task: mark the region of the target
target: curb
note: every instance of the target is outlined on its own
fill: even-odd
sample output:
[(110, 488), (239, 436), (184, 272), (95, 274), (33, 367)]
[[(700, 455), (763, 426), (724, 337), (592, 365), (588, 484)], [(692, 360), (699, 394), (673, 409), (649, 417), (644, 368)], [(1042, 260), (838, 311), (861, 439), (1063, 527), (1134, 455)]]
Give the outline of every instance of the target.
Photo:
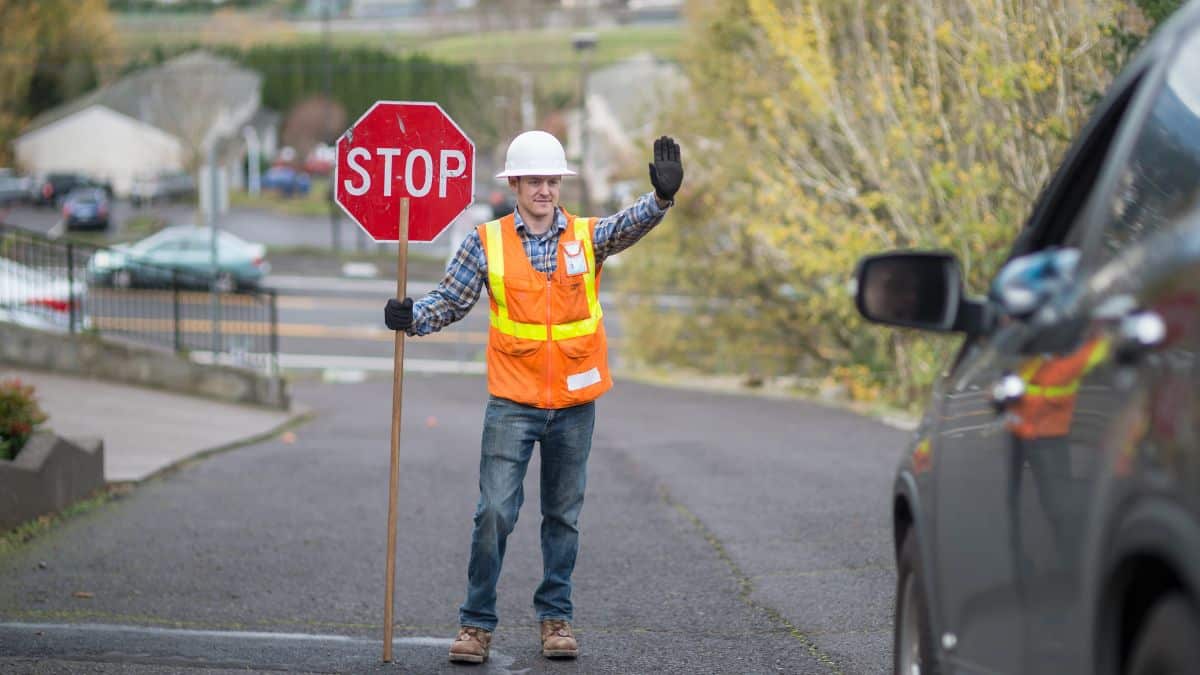
[(192, 454), (165, 465), (138, 480), (109, 482), (108, 485), (139, 485), (171, 475), (188, 465), (222, 453), (269, 440), (289, 430), (303, 425), (316, 417), (315, 411), (307, 405), (294, 403), (287, 418), (269, 430), (248, 436), (216, 446), (199, 450)]

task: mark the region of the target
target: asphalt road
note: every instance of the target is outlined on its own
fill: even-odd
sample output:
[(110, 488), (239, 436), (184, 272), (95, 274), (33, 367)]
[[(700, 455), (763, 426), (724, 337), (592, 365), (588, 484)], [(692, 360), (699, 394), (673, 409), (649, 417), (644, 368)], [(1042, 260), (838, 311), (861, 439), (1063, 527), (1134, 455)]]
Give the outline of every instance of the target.
[(0, 560), (0, 672), (197, 672), (190, 669), (330, 672), (885, 673), (890, 661), (890, 607), (894, 581), (889, 539), (889, 486), (902, 432), (841, 411), (796, 401), (698, 393), (621, 382), (599, 404), (574, 594), (582, 655), (577, 662), (548, 662), (539, 656), (530, 598), (540, 576), (536, 454), (526, 481), (527, 500), (510, 546), (499, 592), (500, 625), (489, 666), (452, 666), (444, 660), (464, 588), (485, 387), (479, 376), (411, 375), (405, 381), (400, 507), (395, 664), (380, 666), (390, 395), (387, 378), (351, 384), (294, 383), (294, 395), (315, 410), (316, 418), (283, 437), (208, 457), (140, 486), (130, 495), (62, 525)]

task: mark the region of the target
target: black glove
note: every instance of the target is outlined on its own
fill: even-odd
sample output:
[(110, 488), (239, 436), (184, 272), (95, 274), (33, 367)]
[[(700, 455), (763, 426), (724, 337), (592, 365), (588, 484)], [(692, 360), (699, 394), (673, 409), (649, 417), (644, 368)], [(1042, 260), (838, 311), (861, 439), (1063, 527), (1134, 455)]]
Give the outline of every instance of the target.
[(649, 165), (650, 179), (658, 197), (665, 201), (672, 201), (682, 182), (683, 174), (679, 146), (671, 137), (663, 136), (654, 142), (654, 162)]
[(389, 298), (385, 307), (384, 317), (386, 326), (391, 330), (400, 331), (406, 331), (412, 326), (413, 320), (413, 300), (406, 297), (402, 302), (394, 298)]

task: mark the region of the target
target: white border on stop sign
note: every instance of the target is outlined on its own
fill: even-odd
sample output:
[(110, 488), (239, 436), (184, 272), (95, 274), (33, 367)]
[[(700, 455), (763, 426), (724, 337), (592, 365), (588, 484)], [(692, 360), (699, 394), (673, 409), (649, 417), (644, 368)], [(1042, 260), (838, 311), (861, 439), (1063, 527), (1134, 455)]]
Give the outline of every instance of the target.
[[(472, 178), (470, 182), (470, 200), (430, 241), (417, 243), (433, 243), (439, 240), (447, 231), (451, 230), (454, 222), (465, 213), (475, 203), (475, 165), (476, 147), (471, 139), (462, 128), (437, 102), (421, 101), (377, 100), (338, 138), (334, 145), (336, 153), (337, 143), (350, 133), (352, 142), (352, 131), (379, 105), (434, 106), (458, 131), (470, 146), (470, 171)], [(334, 202), (351, 221), (374, 241), (380, 243), (398, 243), (400, 239), (376, 239), (343, 204), (337, 200), (337, 188), (339, 184), (339, 163), (335, 157), (333, 169), (332, 198)]]

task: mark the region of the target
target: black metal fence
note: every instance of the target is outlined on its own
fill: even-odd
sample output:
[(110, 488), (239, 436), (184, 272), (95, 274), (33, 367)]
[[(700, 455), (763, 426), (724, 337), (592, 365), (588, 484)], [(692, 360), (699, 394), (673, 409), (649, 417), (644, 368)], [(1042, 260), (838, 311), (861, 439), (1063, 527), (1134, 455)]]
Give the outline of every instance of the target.
[(257, 369), (273, 375), (278, 374), (278, 316), (276, 291), (269, 289), (234, 289), (226, 277), (146, 263), (127, 249), (108, 248), (77, 240), (57, 240), (17, 227), (0, 224), (0, 320), (53, 331), (96, 334), (169, 349), (189, 355), (193, 360), (215, 362)]

